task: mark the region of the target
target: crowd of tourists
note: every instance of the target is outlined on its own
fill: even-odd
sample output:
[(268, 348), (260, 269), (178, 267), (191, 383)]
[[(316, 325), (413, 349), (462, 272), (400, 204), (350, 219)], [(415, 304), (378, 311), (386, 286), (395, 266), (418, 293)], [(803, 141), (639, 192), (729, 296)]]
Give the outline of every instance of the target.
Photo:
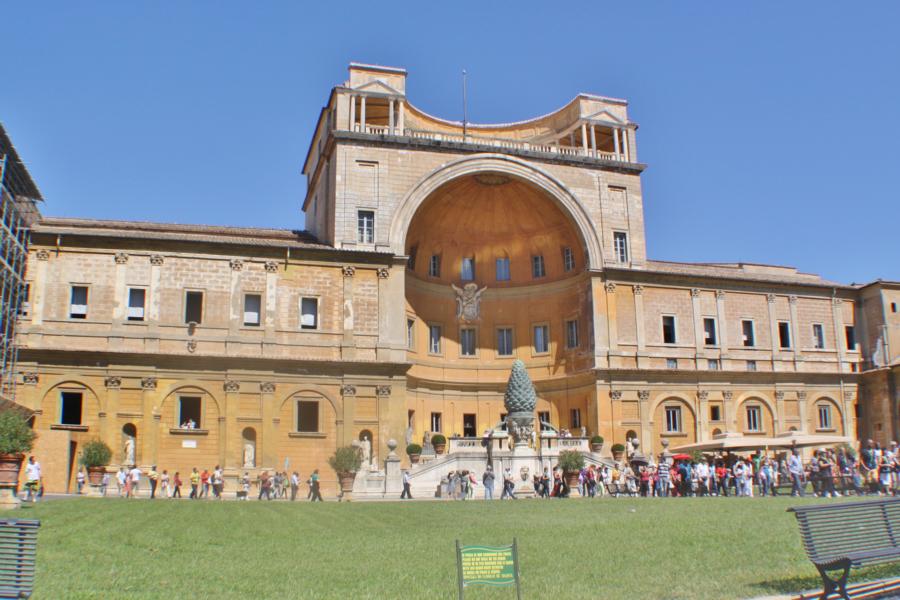
[[(896, 441), (884, 448), (869, 439), (858, 454), (849, 447), (816, 450), (809, 460), (804, 461), (797, 449), (780, 456), (767, 456), (758, 452), (748, 456), (730, 452), (718, 457), (669, 458), (656, 464), (622, 461), (609, 465), (589, 465), (569, 477), (558, 467), (545, 469), (529, 478), (529, 493), (542, 498), (567, 498), (572, 492), (571, 486), (576, 485), (580, 495), (586, 497), (610, 496), (657, 497), (722, 496), (746, 497), (779, 495), (804, 496), (809, 492), (816, 497), (834, 497), (850, 494), (900, 495), (900, 455)], [(494, 498), (495, 484), (500, 483), (500, 499), (516, 499), (523, 487), (508, 467), (499, 476), (489, 464), (478, 479), (472, 471), (451, 471), (442, 478), (438, 495), (443, 498), (462, 500), (474, 498), (476, 487), (484, 487), (482, 497), (489, 500)], [(408, 494), (408, 473), (404, 473), (404, 494)]]

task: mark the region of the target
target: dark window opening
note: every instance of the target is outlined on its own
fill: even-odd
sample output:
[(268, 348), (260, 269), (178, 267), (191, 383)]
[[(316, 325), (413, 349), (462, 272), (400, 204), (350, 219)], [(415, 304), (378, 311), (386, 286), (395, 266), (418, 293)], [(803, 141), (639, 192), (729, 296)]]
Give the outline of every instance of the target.
[(203, 292), (195, 291), (188, 291), (185, 295), (185, 308), (184, 319), (185, 323), (192, 323), (201, 324), (202, 322), (203, 304)]
[(663, 343), (670, 344), (676, 343), (675, 316), (663, 316), (662, 319), (663, 339)]
[(749, 320), (742, 320), (743, 346), (747, 347), (751, 347), (755, 346), (755, 341), (754, 326), (753, 321)]
[(848, 350), (855, 350), (856, 346), (855, 327), (853, 326), (845, 326), (846, 346)]
[(716, 322), (714, 318), (703, 318), (704, 335), (705, 345), (709, 346), (713, 346), (717, 345)]
[(778, 328), (779, 342), (780, 348), (784, 349), (788, 349), (791, 347), (790, 324), (783, 321), (778, 323)]
[(463, 414), (463, 433), (464, 437), (473, 437), (477, 436), (476, 421), (476, 414)]
[(72, 286), (71, 291), (70, 314), (70, 318), (77, 319), (86, 319), (87, 315), (88, 295), (88, 288), (85, 286)]
[(314, 433), (319, 431), (319, 401), (307, 401), (301, 400), (297, 402), (297, 431), (300, 432)]
[(82, 425), (83, 394), (80, 392), (61, 392), (61, 403), (60, 424), (65, 425)]
[(537, 413), (540, 425), (540, 431), (548, 430), (547, 426), (544, 423), (550, 424), (550, 411), (541, 411)]
[(721, 407), (717, 405), (711, 405), (710, 408), (710, 421), (721, 421)]
[(202, 429), (202, 401), (201, 397), (191, 396), (181, 396), (179, 399), (179, 427), (186, 429)]

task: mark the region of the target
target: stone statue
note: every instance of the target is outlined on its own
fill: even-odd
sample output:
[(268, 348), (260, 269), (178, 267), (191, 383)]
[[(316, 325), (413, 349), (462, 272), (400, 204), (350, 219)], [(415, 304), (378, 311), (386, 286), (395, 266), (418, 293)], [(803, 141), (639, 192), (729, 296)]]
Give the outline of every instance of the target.
[(243, 457), (243, 468), (255, 468), (255, 447), (251, 442), (247, 442), (244, 446)]
[(124, 445), (124, 463), (127, 465), (132, 465), (136, 464), (135, 459), (135, 443), (134, 438), (130, 437), (126, 438)]
[(466, 323), (476, 321), (480, 318), (480, 304), (481, 296), (488, 288), (484, 287), (479, 290), (477, 284), (470, 282), (460, 288), (451, 283), (451, 287), (456, 294), (457, 310), (457, 319), (461, 322)]
[(371, 466), (372, 462), (372, 458), (371, 453), (372, 449), (371, 442), (368, 437), (369, 436), (365, 436), (360, 442), (360, 446), (362, 453), (362, 463), (363, 467), (367, 469)]
[(529, 377), (523, 361), (517, 359), (513, 364), (504, 399), (504, 405), (508, 412), (507, 418), (508, 432), (515, 442), (515, 447), (526, 447), (534, 431), (534, 411), (536, 404), (536, 394), (532, 383)]
[(405, 442), (407, 446), (412, 443), (413, 439), (414, 432), (412, 426), (408, 426), (406, 430), (405, 435)]

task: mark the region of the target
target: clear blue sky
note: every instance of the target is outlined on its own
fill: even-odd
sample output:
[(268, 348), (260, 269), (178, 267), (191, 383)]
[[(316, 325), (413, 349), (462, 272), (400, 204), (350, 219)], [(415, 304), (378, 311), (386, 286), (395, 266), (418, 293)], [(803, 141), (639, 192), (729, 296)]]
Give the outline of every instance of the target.
[(343, 2), (7, 2), (2, 7), (4, 71), (0, 81), (0, 116), (46, 198), (45, 213), (52, 215), (302, 228), (300, 204), (306, 185), (299, 171), (317, 115), (332, 86), (344, 81), (349, 60), (407, 67), (409, 100), (430, 113), (448, 118), (461, 118), (460, 70), (469, 70), (469, 117), (474, 122), (512, 121), (551, 112), (581, 91), (628, 98), (631, 117), (641, 124), (637, 141), (641, 160), (649, 164), (643, 182), (649, 256), (663, 260), (756, 262), (792, 265), (845, 283), (900, 278), (900, 196), (896, 187), (900, 156), (900, 2), (634, 2), (566, 4), (466, 2)]

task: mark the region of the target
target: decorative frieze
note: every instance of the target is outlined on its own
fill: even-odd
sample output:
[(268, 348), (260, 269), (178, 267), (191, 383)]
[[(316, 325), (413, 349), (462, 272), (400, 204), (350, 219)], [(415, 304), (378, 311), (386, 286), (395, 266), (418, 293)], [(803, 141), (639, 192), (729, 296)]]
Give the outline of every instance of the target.
[(261, 382), (260, 385), (260, 393), (274, 393), (276, 388), (276, 384), (272, 382)]
[(150, 264), (153, 266), (159, 266), (163, 265), (164, 261), (164, 257), (161, 255), (151, 255), (150, 260)]
[(617, 390), (610, 392), (610, 396), (612, 400), (620, 400), (622, 396), (622, 392)]
[(356, 396), (356, 387), (348, 384), (341, 385), (341, 396)]
[(235, 393), (240, 391), (240, 382), (233, 380), (226, 380), (223, 385), (224, 391), (230, 393)]
[(691, 296), (692, 298), (696, 298), (700, 296), (701, 290), (698, 288), (693, 288), (690, 290)]
[(648, 390), (639, 390), (638, 393), (639, 400), (644, 401), (650, 400), (649, 399), (650, 395), (650, 391)]
[(36, 256), (37, 260), (41, 261), (45, 261), (49, 260), (49, 255), (50, 257), (49, 251), (45, 249), (41, 249), (36, 252)]
[(142, 389), (147, 390), (153, 390), (157, 389), (158, 382), (156, 377), (141, 378), (141, 385)]
[(376, 396), (381, 397), (386, 397), (391, 395), (391, 385), (381, 385), (376, 387)]
[(39, 381), (39, 377), (38, 373), (34, 372), (23, 372), (23, 383), (26, 385), (37, 385)]
[(122, 381), (120, 377), (116, 376), (113, 376), (105, 378), (104, 383), (105, 387), (109, 389), (120, 389)]
[(128, 253), (120, 252), (115, 254), (114, 259), (116, 264), (127, 264), (129, 257)]
[(706, 401), (708, 398), (709, 392), (707, 391), (699, 391), (697, 394), (699, 400), (702, 401)]
[(356, 270), (354, 266), (345, 266), (343, 267), (342, 268), (342, 273), (344, 277), (353, 277), (355, 274), (355, 270)]
[(637, 285), (633, 286), (633, 291), (634, 295), (642, 295), (643, 291), (643, 286), (641, 285)]
[(776, 391), (775, 393), (775, 397), (776, 401), (780, 401), (784, 400), (784, 395), (786, 394), (782, 391)]
[(614, 293), (616, 289), (616, 284), (612, 282), (606, 282), (604, 286), (605, 287), (605, 291), (609, 293)]
[(715, 294), (717, 299), (720, 300), (724, 299), (726, 294), (724, 290), (716, 290)]
[(387, 268), (379, 268), (377, 271), (377, 276), (382, 279), (386, 279), (388, 278), (390, 274), (390, 270)]
[(768, 303), (775, 303), (776, 299), (776, 295), (771, 293), (766, 295)]
[(796, 304), (797, 300), (797, 296), (793, 295), (790, 295), (788, 298), (789, 303), (792, 305)]
[(265, 264), (265, 268), (266, 272), (273, 273), (277, 272), (278, 268), (278, 264), (274, 261), (267, 261)]
[(243, 260), (239, 259), (231, 259), (229, 262), (232, 271), (242, 271), (244, 264)]
[(724, 401), (730, 401), (733, 399), (734, 393), (731, 391), (723, 391), (722, 393)]

